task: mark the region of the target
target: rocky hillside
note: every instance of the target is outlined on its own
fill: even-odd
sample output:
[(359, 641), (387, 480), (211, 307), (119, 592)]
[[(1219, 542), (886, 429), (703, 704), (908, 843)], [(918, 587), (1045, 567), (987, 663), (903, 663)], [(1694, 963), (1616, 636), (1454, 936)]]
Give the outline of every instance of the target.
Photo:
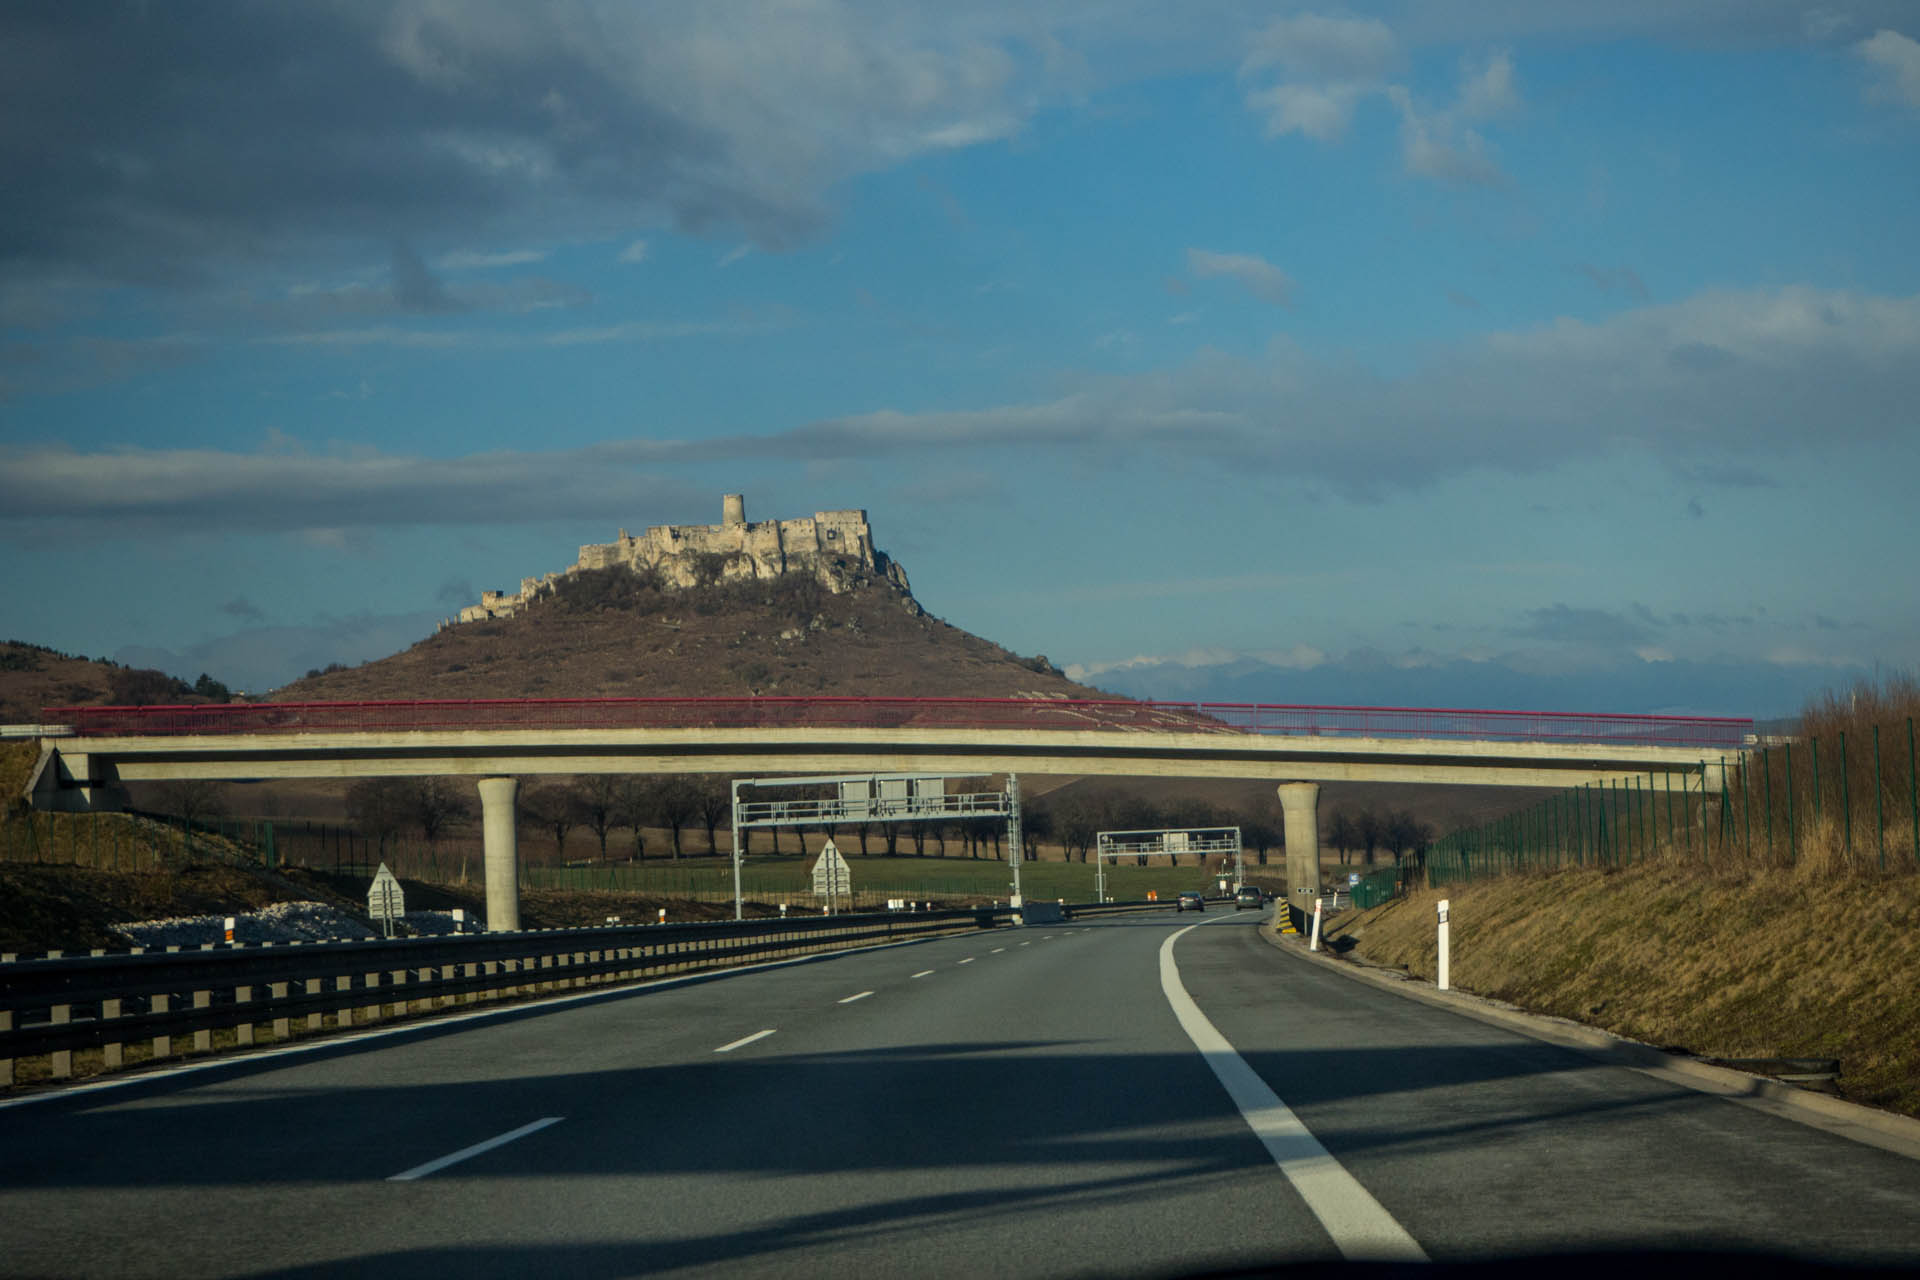
[(0, 642), (0, 724), (21, 724), (38, 722), (43, 707), (81, 705), (132, 705), (197, 703), (228, 699), (227, 687), (203, 674), (195, 685), (155, 670), (129, 668), (107, 661), (65, 654), (43, 646), (17, 641)]
[(895, 582), (870, 575), (837, 595), (805, 575), (670, 590), (648, 575), (617, 568), (572, 572), (514, 616), (453, 624), (396, 655), (357, 666), (314, 673), (273, 693), (275, 701), (519, 697), (798, 695), (1107, 697), (1067, 679), (1043, 657), (1025, 658), (927, 615)]

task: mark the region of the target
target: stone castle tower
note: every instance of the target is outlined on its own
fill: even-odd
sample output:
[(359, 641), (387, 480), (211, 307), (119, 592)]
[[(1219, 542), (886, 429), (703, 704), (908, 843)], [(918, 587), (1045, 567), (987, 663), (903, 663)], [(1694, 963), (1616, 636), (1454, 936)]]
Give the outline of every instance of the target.
[(512, 616), (563, 577), (586, 570), (626, 567), (636, 572), (653, 572), (668, 589), (686, 589), (708, 581), (767, 579), (795, 573), (809, 574), (836, 595), (863, 581), (878, 577), (911, 599), (905, 570), (874, 547), (866, 510), (856, 509), (817, 512), (811, 517), (753, 523), (747, 520), (743, 494), (723, 495), (721, 524), (695, 526), (651, 525), (638, 538), (621, 529), (614, 543), (582, 545), (576, 563), (562, 572), (522, 580), (519, 592), (486, 591), (480, 603), (460, 610), (460, 623)]

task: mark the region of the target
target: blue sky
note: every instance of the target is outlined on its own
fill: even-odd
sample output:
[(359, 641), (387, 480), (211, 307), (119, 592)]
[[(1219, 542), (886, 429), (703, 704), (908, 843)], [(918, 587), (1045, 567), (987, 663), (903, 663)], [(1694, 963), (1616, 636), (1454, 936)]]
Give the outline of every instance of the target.
[(314, 666), (392, 653), (489, 588), (561, 567), (620, 527), (716, 520), (723, 490), (763, 518), (862, 506), (932, 613), (1108, 687), (1142, 695), (1787, 715), (1811, 692), (1920, 661), (1920, 598), (1912, 587), (1920, 442), (1920, 9), (1902, 0), (1279, 4), (417, 3), (5, 6), (0, 38), (0, 506), (7, 636), (265, 689)]

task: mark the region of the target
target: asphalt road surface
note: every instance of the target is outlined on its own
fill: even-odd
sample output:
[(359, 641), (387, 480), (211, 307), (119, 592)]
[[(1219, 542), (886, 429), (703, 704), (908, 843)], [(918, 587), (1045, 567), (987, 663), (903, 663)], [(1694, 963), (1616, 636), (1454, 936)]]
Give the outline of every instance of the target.
[(995, 931), (622, 993), (0, 1107), (0, 1274), (59, 1276), (819, 1276), (823, 1277), (1165, 1275), (1344, 1258), (1440, 1262), (1617, 1249), (1754, 1250), (1828, 1262), (1920, 1265), (1920, 1163), (1517, 1035), (1329, 973), (1258, 939), (1252, 914), (1210, 913)]

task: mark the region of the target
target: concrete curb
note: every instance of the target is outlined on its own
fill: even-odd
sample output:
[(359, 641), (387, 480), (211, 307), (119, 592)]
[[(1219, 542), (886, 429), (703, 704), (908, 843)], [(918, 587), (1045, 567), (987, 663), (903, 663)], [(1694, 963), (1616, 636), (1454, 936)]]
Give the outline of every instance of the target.
[(1685, 1057), (1564, 1018), (1542, 1015), (1465, 991), (1442, 991), (1396, 970), (1368, 966), (1323, 952), (1309, 952), (1307, 938), (1278, 935), (1269, 921), (1261, 923), (1259, 936), (1282, 952), (1405, 997), (1581, 1053), (1609, 1065), (1624, 1066), (1672, 1083), (1736, 1102), (1909, 1158), (1920, 1160), (1920, 1120)]

